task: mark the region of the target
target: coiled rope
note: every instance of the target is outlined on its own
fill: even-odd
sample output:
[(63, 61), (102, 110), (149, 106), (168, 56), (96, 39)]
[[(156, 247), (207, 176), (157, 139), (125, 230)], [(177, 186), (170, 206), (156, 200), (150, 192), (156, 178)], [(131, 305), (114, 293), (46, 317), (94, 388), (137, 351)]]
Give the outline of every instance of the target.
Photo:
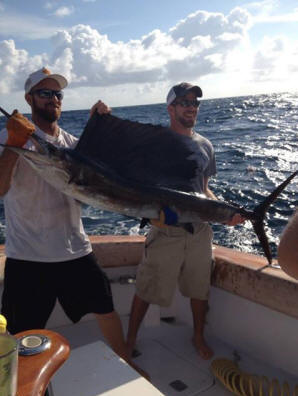
[(290, 387), (287, 382), (284, 382), (282, 387), (277, 379), (270, 380), (264, 376), (251, 375), (241, 371), (233, 361), (223, 358), (221, 359), (215, 359), (211, 364), (211, 368), (214, 375), (226, 388), (236, 395), (241, 396), (298, 396), (298, 386), (297, 384), (291, 394)]

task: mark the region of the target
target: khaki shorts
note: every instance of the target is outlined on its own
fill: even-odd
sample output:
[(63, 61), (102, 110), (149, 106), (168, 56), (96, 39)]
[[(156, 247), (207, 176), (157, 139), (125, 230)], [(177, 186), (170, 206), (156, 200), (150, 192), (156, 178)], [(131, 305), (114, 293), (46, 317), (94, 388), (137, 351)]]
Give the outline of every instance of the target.
[(136, 284), (136, 292), (139, 297), (148, 302), (162, 306), (170, 306), (175, 291), (177, 283), (182, 294), (186, 297), (203, 300), (207, 300), (209, 296), (210, 283), (212, 260), (212, 243), (213, 233), (209, 223), (202, 223), (195, 226), (195, 233), (192, 234), (179, 227), (172, 227), (162, 228), (152, 227), (146, 239), (143, 258), (138, 268)]

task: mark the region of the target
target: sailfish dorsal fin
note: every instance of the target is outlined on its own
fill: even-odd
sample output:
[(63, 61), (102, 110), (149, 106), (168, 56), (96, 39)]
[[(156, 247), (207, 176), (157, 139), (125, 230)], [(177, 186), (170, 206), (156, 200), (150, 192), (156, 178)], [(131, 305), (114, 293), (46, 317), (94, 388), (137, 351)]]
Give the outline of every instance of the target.
[(188, 158), (194, 155), (191, 145), (192, 139), (177, 133), (168, 128), (159, 125), (145, 124), (128, 120), (124, 120), (109, 114), (101, 115), (95, 113), (89, 120), (80, 138), (75, 150), (81, 155), (107, 166), (124, 178), (129, 179), (142, 184), (157, 185), (169, 188), (174, 188), (183, 191), (193, 191), (192, 181), (196, 174), (197, 164), (195, 160)]

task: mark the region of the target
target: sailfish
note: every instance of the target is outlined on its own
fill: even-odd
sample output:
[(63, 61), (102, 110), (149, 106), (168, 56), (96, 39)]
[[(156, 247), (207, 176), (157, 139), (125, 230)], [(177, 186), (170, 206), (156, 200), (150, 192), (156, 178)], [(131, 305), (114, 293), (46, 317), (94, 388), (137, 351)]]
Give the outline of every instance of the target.
[[(192, 138), (177, 133), (166, 127), (159, 125), (146, 124), (119, 118), (110, 114), (101, 115), (94, 113), (87, 123), (74, 149), (57, 147), (33, 133), (31, 138), (36, 147), (36, 151), (4, 145), (24, 158), (44, 180), (62, 192), (85, 204), (136, 218), (158, 219), (161, 210), (166, 207), (177, 214), (179, 225), (204, 221), (214, 223), (228, 223), (237, 212), (251, 222), (269, 264), (272, 264), (272, 255), (264, 227), (265, 216), (268, 208), (296, 175), (298, 170), (292, 174), (251, 211), (242, 207), (219, 200), (213, 200), (204, 196), (195, 194), (194, 180), (199, 169), (199, 159), (195, 144)], [(9, 116), (1, 107), (0, 111)]]

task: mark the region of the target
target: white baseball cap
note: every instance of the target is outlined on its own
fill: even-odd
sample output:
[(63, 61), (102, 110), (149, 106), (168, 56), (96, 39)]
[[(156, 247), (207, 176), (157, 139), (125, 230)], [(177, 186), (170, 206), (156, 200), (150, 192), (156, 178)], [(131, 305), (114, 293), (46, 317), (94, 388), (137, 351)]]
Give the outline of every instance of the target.
[(41, 81), (48, 78), (54, 79), (59, 84), (60, 88), (60, 89), (64, 89), (68, 84), (68, 82), (64, 76), (57, 74), (52, 74), (47, 68), (43, 67), (43, 68), (30, 74), (26, 81), (24, 86), (25, 92), (26, 93), (30, 92), (32, 88), (36, 85)]
[(167, 105), (170, 105), (177, 97), (181, 97), (186, 95), (187, 93), (192, 92), (198, 97), (202, 97), (203, 93), (202, 94), (202, 89), (198, 86), (193, 85), (186, 82), (182, 82), (172, 87), (169, 92), (166, 99)]

